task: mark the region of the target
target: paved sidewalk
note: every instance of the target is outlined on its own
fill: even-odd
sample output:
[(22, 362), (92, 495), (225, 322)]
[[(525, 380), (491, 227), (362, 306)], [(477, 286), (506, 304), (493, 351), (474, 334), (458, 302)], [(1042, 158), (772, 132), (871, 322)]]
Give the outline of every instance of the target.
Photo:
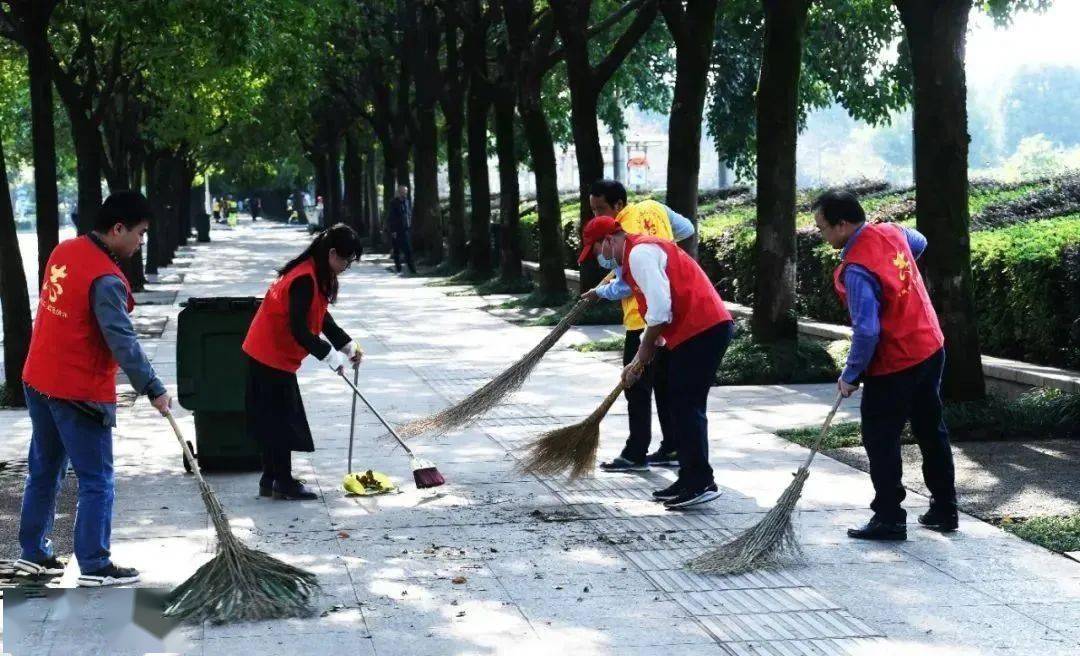
[[(382, 432), (372, 414), (358, 410), (356, 468), (379, 468), (401, 481), (404, 493), (371, 499), (344, 498), (339, 486), (345, 467), (349, 412), (347, 388), (319, 363), (307, 360), (299, 377), (318, 450), (294, 457), (296, 473), (322, 492), (318, 502), (286, 503), (256, 498), (257, 473), (210, 476), (239, 536), (249, 544), (317, 571), (326, 593), (313, 619), (187, 628), (185, 653), (519, 654), (769, 654), (1030, 654), (1042, 656), (1080, 654), (1080, 566), (965, 515), (958, 535), (945, 536), (911, 527), (907, 543), (886, 545), (850, 542), (842, 530), (868, 517), (869, 477), (826, 456), (816, 460), (795, 522), (809, 562), (779, 570), (732, 577), (701, 576), (680, 569), (685, 559), (761, 519), (807, 452), (771, 434), (778, 428), (821, 422), (832, 400), (828, 385), (714, 389), (710, 406), (711, 454), (723, 498), (699, 511), (676, 515), (649, 501), (649, 492), (675, 478), (667, 469), (632, 475), (601, 475), (574, 483), (521, 475), (514, 470), (520, 447), (540, 431), (577, 420), (589, 413), (617, 381), (618, 367), (567, 348), (580, 334), (551, 351), (510, 406), (501, 408), (468, 430), (415, 442), (418, 455), (437, 461), (449, 484), (420, 492), (411, 483), (407, 457), (377, 436)], [(387, 273), (382, 264), (366, 262), (347, 274), (333, 315), (367, 350), (360, 387), (391, 422), (401, 422), (435, 411), (470, 392), (537, 342), (547, 329), (514, 326), (479, 309), (486, 301)], [(174, 587), (212, 554), (213, 538), (192, 478), (183, 474), (174, 438), (144, 399), (122, 412), (116, 443), (118, 488), (114, 528), (115, 560), (142, 569), (147, 587)], [(176, 270), (187, 271), (178, 296), (260, 295), (279, 264), (300, 250), (308, 236), (294, 228), (263, 225), (214, 234), (215, 243), (185, 252)], [(41, 601), (31, 602), (41, 618), (27, 643), (4, 645), (14, 653), (121, 653), (93, 618), (73, 630)], [(162, 337), (147, 343), (165, 380), (175, 380), (175, 306), (157, 306), (147, 313), (169, 315)], [(625, 434), (625, 407), (620, 402), (602, 426), (602, 458), (617, 454)], [(25, 452), (27, 423), (7, 421), (0, 459)], [(927, 507), (925, 498), (911, 494), (907, 506), (912, 518)], [(182, 423), (193, 436), (192, 418), (183, 412)], [(78, 575), (70, 565), (64, 583)]]

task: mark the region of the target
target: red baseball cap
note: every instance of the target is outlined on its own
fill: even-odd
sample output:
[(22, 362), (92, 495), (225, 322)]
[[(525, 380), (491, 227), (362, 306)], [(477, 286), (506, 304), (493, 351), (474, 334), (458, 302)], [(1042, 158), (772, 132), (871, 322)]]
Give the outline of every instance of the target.
[(598, 216), (589, 221), (584, 228), (582, 237), (583, 247), (578, 259), (578, 264), (582, 264), (590, 255), (594, 244), (601, 241), (608, 236), (617, 232), (622, 229), (618, 221), (612, 217), (608, 216)]

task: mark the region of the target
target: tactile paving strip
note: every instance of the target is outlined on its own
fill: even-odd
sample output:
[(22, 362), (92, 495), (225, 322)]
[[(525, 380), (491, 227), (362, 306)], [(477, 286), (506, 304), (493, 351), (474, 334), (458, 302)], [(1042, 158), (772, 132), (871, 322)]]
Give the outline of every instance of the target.
[(698, 618), (716, 637), (725, 643), (735, 641), (804, 640), (826, 638), (872, 637), (878, 635), (869, 627), (846, 611), (827, 610), (820, 611), (786, 612), (706, 616)]

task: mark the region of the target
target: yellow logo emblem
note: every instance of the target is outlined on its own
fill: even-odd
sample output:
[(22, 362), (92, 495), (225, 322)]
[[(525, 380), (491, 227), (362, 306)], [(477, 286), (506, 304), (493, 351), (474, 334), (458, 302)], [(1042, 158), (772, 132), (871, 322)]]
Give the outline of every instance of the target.
[(907, 294), (910, 290), (914, 280), (914, 273), (910, 263), (903, 252), (898, 251), (892, 263), (898, 269), (898, 277), (902, 284), (899, 292), (901, 296)]
[(49, 279), (45, 286), (45, 291), (50, 302), (56, 302), (59, 297), (63, 294), (64, 290), (60, 281), (67, 277), (66, 265), (60, 266), (55, 265), (50, 268)]

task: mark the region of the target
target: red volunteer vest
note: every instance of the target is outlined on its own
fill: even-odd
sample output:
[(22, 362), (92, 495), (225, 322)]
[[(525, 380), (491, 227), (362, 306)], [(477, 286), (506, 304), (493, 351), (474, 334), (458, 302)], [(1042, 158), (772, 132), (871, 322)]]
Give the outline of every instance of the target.
[(127, 310), (131, 311), (135, 305), (127, 279), (112, 259), (86, 235), (60, 243), (49, 257), (43, 282), (28, 355), (23, 369), (23, 381), (45, 395), (61, 399), (115, 404), (117, 364), (102, 334), (91, 304), (91, 287), (94, 281), (105, 275), (114, 275), (120, 278), (127, 289)]
[(943, 347), (944, 340), (937, 317), (902, 228), (893, 224), (866, 224), (834, 273), (834, 286), (842, 302), (847, 306), (847, 296), (843, 281), (843, 271), (849, 264), (857, 264), (867, 269), (880, 283), (882, 290), (880, 321), (881, 332), (875, 352), (866, 372), (869, 376), (879, 376), (897, 372), (923, 362)]
[(244, 352), (264, 365), (281, 370), (295, 373), (308, 353), (292, 336), (289, 325), (289, 288), (293, 281), (302, 276), (309, 276), (313, 283), (315, 291), (308, 317), (308, 328), (314, 334), (320, 334), (329, 302), (319, 290), (313, 260), (308, 259), (277, 279), (269, 288), (253, 319), (242, 347)]
[(644, 295), (634, 279), (629, 264), (629, 257), (635, 247), (642, 244), (654, 244), (662, 248), (667, 256), (666, 272), (671, 286), (672, 306), (672, 319), (661, 331), (668, 349), (674, 349), (684, 342), (717, 325), (732, 319), (716, 289), (696, 261), (671, 241), (649, 236), (627, 234), (623, 271), (625, 279), (635, 295), (642, 317), (649, 311)]

